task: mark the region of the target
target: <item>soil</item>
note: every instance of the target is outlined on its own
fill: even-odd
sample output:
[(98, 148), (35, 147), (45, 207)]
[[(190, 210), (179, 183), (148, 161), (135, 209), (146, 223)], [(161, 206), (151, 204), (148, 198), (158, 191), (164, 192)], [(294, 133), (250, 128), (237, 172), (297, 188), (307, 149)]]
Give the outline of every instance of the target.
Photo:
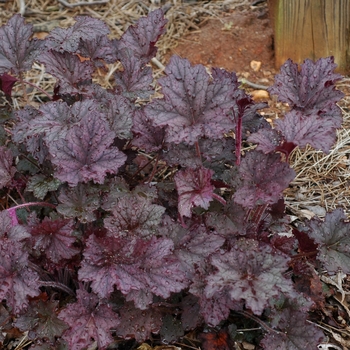
[[(257, 84), (270, 85), (273, 83), (273, 77), (276, 72), (274, 65), (273, 32), (268, 14), (268, 9), (266, 5), (264, 5), (241, 10), (235, 10), (224, 13), (222, 17), (218, 18), (209, 18), (199, 26), (199, 30), (195, 30), (188, 35), (181, 39), (179, 44), (168, 53), (167, 60), (174, 54), (188, 59), (193, 64), (202, 64), (208, 67), (217, 67), (224, 68), (229, 71), (235, 71), (237, 75)], [(254, 61), (261, 62), (261, 68), (254, 67)]]

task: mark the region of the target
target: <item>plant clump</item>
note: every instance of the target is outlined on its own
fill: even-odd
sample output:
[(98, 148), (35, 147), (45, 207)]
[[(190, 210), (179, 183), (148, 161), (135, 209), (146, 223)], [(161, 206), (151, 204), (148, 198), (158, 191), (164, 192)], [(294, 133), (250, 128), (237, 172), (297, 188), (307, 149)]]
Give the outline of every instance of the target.
[[(166, 68), (164, 76), (155, 81), (149, 63), (157, 51), (156, 42), (165, 31), (166, 23), (162, 10), (155, 10), (129, 28), (120, 39), (109, 40), (107, 24), (97, 19), (78, 15), (74, 25), (66, 29), (56, 28), (43, 40), (32, 39), (32, 27), (16, 14), (0, 30), (0, 78), (2, 91), (10, 102), (14, 83), (22, 86), (26, 98), (24, 73), (31, 69), (33, 62), (41, 63), (57, 81), (53, 92), (38, 90), (40, 105), (28, 102), (21, 109), (13, 110), (0, 124), (0, 187), (4, 201), (0, 217), (0, 296), (3, 301), (0, 311), (2, 330), (0, 342), (6, 343), (8, 326), (11, 322), (20, 332), (28, 332), (31, 349), (87, 349), (94, 341), (100, 350), (106, 349), (117, 339), (144, 341), (175, 342), (191, 330), (200, 329), (204, 349), (213, 349), (218, 339), (229, 346), (235, 339), (235, 331), (242, 318), (258, 323), (263, 329), (255, 334), (254, 342), (265, 349), (314, 349), (324, 338), (323, 332), (308, 322), (309, 313), (325, 301), (317, 269), (326, 269), (330, 274), (341, 270), (348, 274), (350, 259), (350, 225), (341, 209), (328, 213), (324, 221), (314, 218), (292, 230), (283, 199), (283, 192), (296, 175), (287, 160), (294, 148), (309, 145), (324, 152), (330, 151), (342, 122), (342, 114), (336, 103), (344, 96), (334, 85), (342, 77), (334, 72), (335, 65), (332, 57), (305, 62), (299, 67), (289, 59), (283, 66), (269, 92), (290, 106), (289, 112), (272, 127), (258, 112), (267, 105), (254, 102), (239, 85), (236, 74), (217, 68), (208, 73), (202, 65), (193, 65), (186, 59), (173, 56)], [(94, 72), (118, 61), (122, 68), (114, 72), (114, 88), (108, 90), (94, 82)], [(160, 87), (161, 97), (153, 97), (157, 83)], [(241, 151), (247, 143), (255, 145), (247, 151)]]

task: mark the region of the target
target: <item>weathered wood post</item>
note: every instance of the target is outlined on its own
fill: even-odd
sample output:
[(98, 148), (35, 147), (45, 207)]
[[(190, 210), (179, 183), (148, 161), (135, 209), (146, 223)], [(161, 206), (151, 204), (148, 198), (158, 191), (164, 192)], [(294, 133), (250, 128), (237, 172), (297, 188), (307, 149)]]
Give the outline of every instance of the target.
[(350, 0), (269, 0), (269, 8), (274, 30), (275, 64), (277, 70), (289, 57), (295, 62), (301, 63), (305, 58), (316, 59), (333, 55), (338, 66), (338, 71), (343, 74), (350, 74)]

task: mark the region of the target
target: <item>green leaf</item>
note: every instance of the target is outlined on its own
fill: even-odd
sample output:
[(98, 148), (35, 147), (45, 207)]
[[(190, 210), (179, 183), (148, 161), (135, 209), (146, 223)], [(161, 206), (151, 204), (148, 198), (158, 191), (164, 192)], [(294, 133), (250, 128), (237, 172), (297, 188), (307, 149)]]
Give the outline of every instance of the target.
[(46, 176), (39, 174), (41, 175), (34, 175), (29, 181), (26, 190), (32, 192), (33, 192), (34, 196), (42, 201), (48, 192), (52, 191), (56, 191), (61, 183), (58, 179), (52, 178), (47, 178)]

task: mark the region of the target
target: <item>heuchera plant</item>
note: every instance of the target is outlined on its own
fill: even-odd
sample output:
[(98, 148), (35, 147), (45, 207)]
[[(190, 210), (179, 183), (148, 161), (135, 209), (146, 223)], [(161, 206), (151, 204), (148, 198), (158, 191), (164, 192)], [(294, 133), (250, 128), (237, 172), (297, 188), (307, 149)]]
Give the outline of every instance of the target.
[[(350, 225), (341, 209), (328, 214), (324, 221), (315, 218), (294, 229), (292, 235), (285, 234), (291, 230), (282, 195), (296, 174), (287, 161), (294, 147), (304, 147), (308, 144), (324, 152), (329, 152), (342, 121), (341, 111), (336, 104), (344, 95), (334, 87), (341, 76), (333, 72), (336, 66), (332, 57), (313, 62), (307, 59), (300, 67), (289, 59), (282, 68), (269, 92), (290, 106), (289, 112), (272, 126), (257, 112), (267, 104), (254, 102), (240, 87), (236, 74), (214, 67), (209, 75), (202, 65), (191, 65), (188, 60), (173, 55), (160, 80), (154, 81), (150, 62), (157, 52), (155, 44), (166, 28), (166, 21), (161, 10), (156, 10), (129, 28), (119, 40), (109, 40), (107, 24), (95, 18), (78, 16), (74, 25), (66, 29), (56, 28), (43, 40), (32, 39), (32, 27), (16, 14), (0, 30), (0, 75), (2, 91), (10, 102), (14, 84), (21, 86), (26, 106), (9, 113), (1, 122), (0, 183), (3, 209), (0, 213), (0, 296), (3, 302), (0, 312), (1, 328), (0, 342), (4, 342), (10, 322), (32, 340), (31, 349), (85, 349), (95, 341), (99, 349), (105, 349), (118, 337), (142, 342), (158, 334), (158, 340), (166, 342), (176, 341), (192, 329), (230, 329), (243, 318), (258, 323), (262, 328), (255, 341), (264, 349), (315, 349), (324, 336), (320, 330), (307, 321), (309, 313), (324, 302), (321, 283), (315, 269), (323, 268), (329, 273), (350, 272)], [(56, 80), (54, 92), (45, 91), (24, 79), (24, 74), (31, 69), (33, 62), (41, 63)], [(96, 72), (117, 61), (122, 67), (114, 73), (113, 89), (104, 89), (94, 81)], [(39, 103), (28, 100), (26, 86), (35, 89)], [(203, 333), (203, 347), (213, 349), (214, 342)], [(163, 97), (152, 97), (157, 83)], [(241, 147), (247, 143), (257, 145), (244, 152)]]

